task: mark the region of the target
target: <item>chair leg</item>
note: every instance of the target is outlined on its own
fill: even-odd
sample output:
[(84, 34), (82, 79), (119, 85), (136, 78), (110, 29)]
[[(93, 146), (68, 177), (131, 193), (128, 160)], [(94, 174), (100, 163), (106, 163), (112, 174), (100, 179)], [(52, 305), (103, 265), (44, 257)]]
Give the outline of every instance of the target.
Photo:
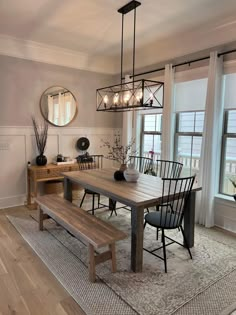
[(165, 240), (164, 229), (162, 229), (162, 235), (163, 249), (163, 254), (165, 269), (165, 273), (167, 273), (167, 266), (166, 251)]
[(182, 226), (180, 224), (180, 228), (183, 236), (184, 242), (185, 245), (189, 253), (191, 259), (192, 259), (192, 255), (187, 241), (184, 231)]
[(94, 215), (95, 201), (95, 194), (93, 194), (92, 201), (92, 215)]
[(110, 217), (111, 217), (113, 213), (114, 211), (116, 216), (117, 216), (116, 207), (116, 201), (110, 200), (110, 204), (112, 208), (111, 210)]
[(100, 201), (100, 194), (98, 194), (98, 207), (99, 209)]
[(149, 213), (149, 208), (146, 208), (146, 212)]
[(86, 192), (84, 192), (84, 194), (80, 204), (80, 206), (81, 208), (84, 201), (86, 194)]
[(158, 240), (159, 230), (157, 227), (156, 236), (156, 240)]
[(147, 222), (145, 220), (144, 224), (143, 229), (145, 229), (146, 225)]

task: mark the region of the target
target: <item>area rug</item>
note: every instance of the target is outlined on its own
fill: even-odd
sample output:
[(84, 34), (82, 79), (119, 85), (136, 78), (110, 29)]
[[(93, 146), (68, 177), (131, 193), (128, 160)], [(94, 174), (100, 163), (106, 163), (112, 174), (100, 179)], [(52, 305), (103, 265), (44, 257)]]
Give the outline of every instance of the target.
[[(87, 314), (105, 315), (120, 314), (161, 315), (174, 313), (187, 303), (213, 285), (236, 270), (236, 239), (201, 227), (196, 226), (195, 246), (192, 250), (193, 260), (189, 259), (188, 252), (177, 244), (169, 246), (167, 251), (168, 265), (168, 274), (164, 273), (163, 261), (144, 251), (144, 262), (143, 273), (134, 273), (130, 271), (130, 237), (117, 243), (117, 261), (118, 273), (111, 274), (109, 261), (96, 267), (97, 283), (93, 284), (89, 283), (87, 267), (88, 263), (87, 246), (70, 235), (63, 229), (57, 226), (51, 219), (45, 225), (47, 230), (39, 233), (37, 222), (29, 216), (18, 217), (14, 216), (7, 216), (19, 232), (73, 297), (81, 306)], [(104, 210), (96, 214), (130, 235), (130, 211), (120, 209), (117, 216), (108, 217), (111, 212)], [(155, 230), (149, 227), (145, 228), (144, 245), (150, 249), (157, 246), (155, 239)], [(171, 231), (170, 236), (181, 239), (180, 233)]]

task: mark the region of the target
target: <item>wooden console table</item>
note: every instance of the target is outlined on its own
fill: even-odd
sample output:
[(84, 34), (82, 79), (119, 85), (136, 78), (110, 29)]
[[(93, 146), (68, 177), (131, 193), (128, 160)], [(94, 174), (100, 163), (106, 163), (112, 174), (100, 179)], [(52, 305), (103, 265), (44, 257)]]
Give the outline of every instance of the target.
[(64, 176), (63, 177), (62, 172), (78, 171), (78, 170), (92, 168), (90, 164), (88, 167), (88, 163), (73, 163), (75, 164), (57, 165), (53, 164), (49, 164), (45, 166), (37, 166), (35, 165), (28, 167), (27, 176), (27, 206), (30, 208), (35, 208), (35, 204), (33, 203), (32, 202), (31, 197), (37, 198), (38, 188), (38, 183), (56, 180), (63, 180)]

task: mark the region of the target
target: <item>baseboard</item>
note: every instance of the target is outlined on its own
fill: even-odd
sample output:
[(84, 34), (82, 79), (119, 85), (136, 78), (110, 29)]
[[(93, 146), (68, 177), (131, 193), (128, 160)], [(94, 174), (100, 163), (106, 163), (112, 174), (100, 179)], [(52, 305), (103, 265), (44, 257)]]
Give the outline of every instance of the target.
[(0, 198), (0, 209), (10, 208), (11, 207), (24, 205), (26, 201), (26, 195), (16, 195), (18, 196), (14, 196), (8, 197)]

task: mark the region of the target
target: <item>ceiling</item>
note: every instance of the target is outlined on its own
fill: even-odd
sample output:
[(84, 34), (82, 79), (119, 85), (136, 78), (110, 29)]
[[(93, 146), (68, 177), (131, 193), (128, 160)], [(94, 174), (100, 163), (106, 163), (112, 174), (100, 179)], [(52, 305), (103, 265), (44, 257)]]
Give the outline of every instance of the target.
[[(38, 1), (26, 0), (1, 0), (0, 5), (0, 36), (7, 36), (18, 40), (23, 40), (25, 44), (29, 41), (42, 45), (56, 47), (89, 56), (90, 60), (97, 58), (108, 58), (113, 61), (117, 70), (119, 63), (121, 28), (121, 14), (117, 13), (118, 9), (130, 0), (42, 0)], [(143, 4), (137, 8), (136, 41), (137, 66), (142, 67), (147, 66), (178, 57), (236, 41), (236, 0), (140, 0)], [(125, 17), (124, 38), (125, 42), (124, 49), (127, 54), (125, 66), (129, 69), (133, 34), (133, 13), (129, 12)]]

